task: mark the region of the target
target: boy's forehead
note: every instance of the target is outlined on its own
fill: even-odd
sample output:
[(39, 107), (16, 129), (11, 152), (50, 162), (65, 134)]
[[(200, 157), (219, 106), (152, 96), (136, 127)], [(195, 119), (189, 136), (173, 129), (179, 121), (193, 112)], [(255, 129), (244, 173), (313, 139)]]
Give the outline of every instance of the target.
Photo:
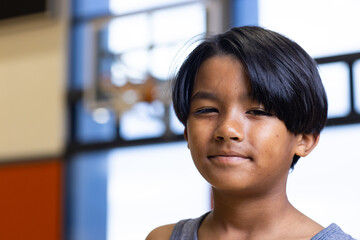
[[(204, 92), (209, 92), (205, 90), (215, 89), (214, 90), (225, 88), (229, 88), (229, 84), (235, 89), (242, 93), (248, 97), (251, 97), (251, 82), (246, 71), (242, 62), (233, 56), (229, 55), (221, 55), (219, 56), (215, 56), (205, 60), (200, 66), (195, 75), (193, 83), (193, 89), (192, 96), (196, 95), (196, 92), (200, 90)], [(207, 94), (202, 94), (201, 97), (211, 97)]]

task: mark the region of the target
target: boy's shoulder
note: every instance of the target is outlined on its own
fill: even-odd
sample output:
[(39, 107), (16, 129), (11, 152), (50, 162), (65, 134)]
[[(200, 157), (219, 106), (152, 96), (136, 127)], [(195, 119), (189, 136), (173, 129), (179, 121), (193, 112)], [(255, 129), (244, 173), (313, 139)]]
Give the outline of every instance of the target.
[(146, 240), (169, 240), (172, 233), (173, 229), (175, 225), (176, 224), (170, 224), (162, 226), (156, 228), (150, 232), (148, 236), (147, 235)]

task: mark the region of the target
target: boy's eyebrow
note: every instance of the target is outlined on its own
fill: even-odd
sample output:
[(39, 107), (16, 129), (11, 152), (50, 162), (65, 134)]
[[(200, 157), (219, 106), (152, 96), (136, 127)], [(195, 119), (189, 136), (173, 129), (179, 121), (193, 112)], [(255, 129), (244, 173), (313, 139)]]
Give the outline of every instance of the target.
[(217, 96), (213, 93), (204, 91), (198, 91), (200, 92), (196, 92), (191, 98), (191, 102), (192, 101), (199, 99), (200, 99), (217, 100)]

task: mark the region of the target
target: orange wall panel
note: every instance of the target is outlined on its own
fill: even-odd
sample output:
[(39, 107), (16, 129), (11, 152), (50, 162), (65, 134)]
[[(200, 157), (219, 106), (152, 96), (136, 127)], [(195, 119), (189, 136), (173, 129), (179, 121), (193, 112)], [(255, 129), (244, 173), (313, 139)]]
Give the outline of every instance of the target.
[(0, 239), (13, 240), (58, 240), (62, 239), (62, 221), (63, 165), (62, 160), (50, 160), (36, 162), (7, 164), (0, 164)]

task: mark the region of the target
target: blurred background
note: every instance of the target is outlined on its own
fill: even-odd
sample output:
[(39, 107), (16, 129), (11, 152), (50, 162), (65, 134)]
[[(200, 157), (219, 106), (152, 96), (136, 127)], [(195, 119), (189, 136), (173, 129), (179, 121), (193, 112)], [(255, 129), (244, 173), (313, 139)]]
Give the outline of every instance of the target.
[(288, 192), (290, 200), (298, 209), (325, 226), (335, 222), (355, 238), (360, 238), (359, 218), (360, 214), (360, 158), (358, 153), (360, 136), (360, 19), (360, 0), (192, 0), (138, 0), (134, 1), (116, 0), (8, 0), (3, 2), (0, 11), (0, 239), (73, 240), (87, 240), (144, 239), (151, 230), (160, 225), (199, 216), (211, 209), (211, 195), (209, 186), (196, 171), (182, 135), (183, 127), (175, 117), (169, 96), (169, 81), (179, 65), (202, 37), (223, 31), (233, 26), (258, 25), (277, 31), (296, 41), (317, 60), (329, 100), (329, 119), (318, 146), (308, 157), (301, 159), (289, 177)]

